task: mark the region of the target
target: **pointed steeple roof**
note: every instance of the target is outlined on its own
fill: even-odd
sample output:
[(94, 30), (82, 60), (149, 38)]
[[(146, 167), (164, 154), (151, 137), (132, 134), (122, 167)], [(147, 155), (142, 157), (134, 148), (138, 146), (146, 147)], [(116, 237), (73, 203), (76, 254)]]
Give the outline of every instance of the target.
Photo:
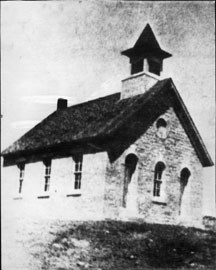
[(157, 40), (149, 24), (147, 24), (143, 31), (136, 42), (134, 46), (134, 48), (143, 48), (147, 49), (148, 48), (161, 49)]
[(122, 51), (122, 54), (128, 56), (129, 58), (136, 57), (144, 57), (149, 55), (153, 55), (162, 59), (167, 58), (172, 56), (171, 54), (161, 49), (161, 48), (149, 24), (147, 24), (143, 31), (136, 42), (133, 48), (128, 49), (124, 51)]

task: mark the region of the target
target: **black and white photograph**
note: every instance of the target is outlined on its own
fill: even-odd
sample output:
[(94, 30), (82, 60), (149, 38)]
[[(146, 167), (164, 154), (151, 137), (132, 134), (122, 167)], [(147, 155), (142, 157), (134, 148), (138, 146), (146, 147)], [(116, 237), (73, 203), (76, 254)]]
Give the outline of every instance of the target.
[(96, 0), (58, 0), (54, 1), (1, 1), (1, 270), (8, 270), (155, 270), (205, 270), (216, 269), (216, 192), (215, 169), (215, 1), (150, 1)]

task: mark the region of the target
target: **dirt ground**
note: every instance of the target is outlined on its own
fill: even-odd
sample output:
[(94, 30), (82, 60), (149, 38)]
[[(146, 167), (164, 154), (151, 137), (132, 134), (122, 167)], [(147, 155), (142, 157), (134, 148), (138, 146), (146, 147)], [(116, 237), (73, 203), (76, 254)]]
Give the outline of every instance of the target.
[(2, 270), (73, 270), (92, 269), (96, 270), (129, 269), (216, 269), (216, 233), (203, 231), (196, 229), (189, 228), (189, 229), (165, 225), (115, 221), (73, 221), (47, 220), (43, 219), (39, 220), (24, 218), (16, 218), (16, 220), (7, 219), (2, 222)]
[(48, 248), (48, 243), (52, 242), (56, 238), (56, 233), (67, 228), (69, 221), (48, 220), (42, 219), (38, 220), (30, 218), (10, 218), (2, 220), (2, 227), (1, 231), (2, 235), (2, 270), (36, 270), (43, 269), (43, 263), (45, 254), (44, 251)]
[(54, 226), (52, 221), (44, 220), (36, 221), (31, 219), (23, 218), (19, 218), (13, 219), (11, 218), (2, 220), (2, 270), (36, 270), (41, 269), (42, 265), (41, 259), (41, 255), (36, 255), (42, 253), (47, 243), (54, 238), (54, 231), (56, 232), (58, 229), (58, 223)]

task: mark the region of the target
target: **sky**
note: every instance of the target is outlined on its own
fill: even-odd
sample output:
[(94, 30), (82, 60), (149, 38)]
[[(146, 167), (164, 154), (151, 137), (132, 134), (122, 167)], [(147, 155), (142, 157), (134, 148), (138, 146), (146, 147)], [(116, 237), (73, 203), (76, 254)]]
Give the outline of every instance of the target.
[[(163, 78), (168, 77), (172, 78), (194, 121), (213, 160), (215, 160), (215, 34), (214, 4), (212, 1), (182, 2), (173, 1), (163, 2), (151, 1), (147, 2), (135, 1), (75, 1), (13, 1), (1, 2), (1, 112), (3, 116), (1, 120), (2, 137), (1, 144), (2, 150), (55, 110), (58, 97), (68, 98), (70, 105), (121, 91), (121, 80), (129, 76), (130, 68), (128, 58), (120, 54), (120, 52), (133, 46), (146, 24), (150, 24), (162, 48), (171, 53), (172, 57), (164, 60)], [(215, 168), (205, 169), (206, 178), (213, 180)]]

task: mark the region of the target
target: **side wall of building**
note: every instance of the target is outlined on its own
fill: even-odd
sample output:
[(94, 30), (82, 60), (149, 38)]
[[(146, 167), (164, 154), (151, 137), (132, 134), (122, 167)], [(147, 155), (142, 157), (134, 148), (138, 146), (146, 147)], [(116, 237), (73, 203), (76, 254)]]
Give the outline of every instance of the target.
[[(137, 194), (134, 199), (138, 212), (137, 217), (142, 217), (145, 221), (150, 222), (170, 223), (174, 224), (179, 223), (198, 226), (201, 224), (202, 214), (202, 198), (203, 194), (202, 177), (202, 166), (189, 139), (173, 109), (171, 107), (166, 113), (160, 116), (167, 122), (168, 135), (166, 139), (161, 138), (157, 135), (156, 120), (148, 129), (136, 142), (123, 152), (121, 156), (113, 162), (109, 162), (106, 173), (105, 212), (109, 217), (116, 218), (121, 217), (125, 163), (125, 159), (128, 154), (133, 153), (138, 157), (138, 163), (136, 169), (135, 179), (132, 182), (136, 184)], [(154, 173), (156, 163), (161, 161), (165, 164), (166, 168), (163, 172), (161, 189), (164, 196), (159, 199), (153, 197)], [(190, 177), (182, 198), (181, 211), (179, 215), (180, 205), (180, 175), (181, 171), (184, 167), (188, 168), (191, 173)]]
[(45, 218), (70, 219), (101, 219), (103, 215), (104, 184), (105, 182), (104, 177), (108, 158), (106, 152), (93, 154), (87, 154), (83, 156), (81, 186), (81, 190), (74, 190), (74, 177), (75, 164), (72, 157), (56, 159), (52, 160), (51, 168), (50, 189), (48, 192), (44, 192), (45, 177), (45, 167), (43, 162), (30, 163), (25, 165), (25, 175), (21, 194), (18, 193), (19, 187), (19, 171), (18, 167), (14, 166), (10, 168), (12, 173), (7, 181), (7, 187), (10, 191), (10, 198), (7, 198), (7, 206), (4, 207), (5, 211), (10, 211), (10, 215), (25, 216), (32, 216)]

